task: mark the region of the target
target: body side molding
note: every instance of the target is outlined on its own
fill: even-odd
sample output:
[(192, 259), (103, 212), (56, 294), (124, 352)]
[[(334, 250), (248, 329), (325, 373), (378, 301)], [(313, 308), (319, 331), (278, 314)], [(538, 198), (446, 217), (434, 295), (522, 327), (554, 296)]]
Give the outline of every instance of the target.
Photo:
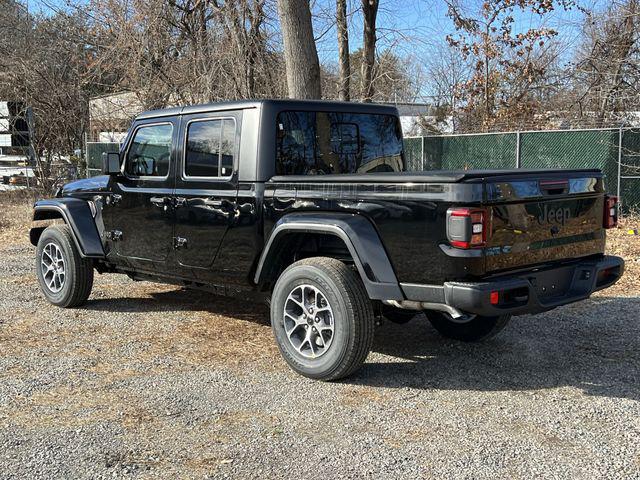
[[(71, 229), (77, 246), (83, 257), (98, 258), (104, 258), (105, 255), (101, 240), (90, 208), (86, 200), (74, 198), (57, 198), (37, 201), (34, 206), (33, 220), (44, 220), (56, 218), (62, 218)], [(40, 235), (44, 228), (42, 227), (36, 227), (31, 229), (30, 234), (30, 239), (32, 244), (36, 245)]]
[(344, 241), (355, 263), (370, 298), (378, 300), (403, 300), (404, 297), (386, 251), (377, 232), (369, 220), (360, 215), (341, 213), (301, 213), (289, 214), (278, 221), (271, 233), (259, 260), (254, 278), (256, 285), (261, 282), (265, 265), (274, 260), (277, 242), (286, 235), (296, 232), (305, 233), (315, 233), (335, 235)]

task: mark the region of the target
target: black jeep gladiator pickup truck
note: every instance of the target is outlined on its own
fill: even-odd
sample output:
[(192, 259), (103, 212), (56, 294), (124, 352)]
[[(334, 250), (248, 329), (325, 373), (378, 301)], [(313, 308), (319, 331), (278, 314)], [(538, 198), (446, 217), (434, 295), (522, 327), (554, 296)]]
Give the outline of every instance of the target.
[(136, 118), (119, 152), (103, 155), (104, 176), (68, 183), (52, 199), (37, 201), (33, 220), (62, 219), (64, 224), (31, 228), (30, 241), (37, 246), (36, 271), (41, 289), (49, 302), (62, 307), (82, 306), (91, 292), (94, 271), (124, 273), (135, 280), (156, 280), (215, 293), (269, 301), (273, 333), (283, 357), (295, 371), (313, 378), (329, 380), (347, 376), (363, 364), (372, 344), (376, 314), (402, 324), (422, 310), (441, 335), (464, 341), (482, 340), (500, 331), (512, 315), (541, 312), (589, 297), (593, 292), (608, 287), (621, 277), (624, 264), (620, 258), (604, 255), (606, 229), (617, 225), (617, 199), (605, 195), (602, 174), (599, 170), (550, 170), (405, 172), (402, 137), (397, 110), (391, 106), (330, 102), (269, 100), (235, 102), (174, 108), (144, 113)]

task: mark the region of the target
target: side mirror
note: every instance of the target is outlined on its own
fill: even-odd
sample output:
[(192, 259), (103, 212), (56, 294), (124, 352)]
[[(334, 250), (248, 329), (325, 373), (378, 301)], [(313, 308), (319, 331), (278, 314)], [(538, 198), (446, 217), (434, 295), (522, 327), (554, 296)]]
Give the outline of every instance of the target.
[(120, 172), (120, 157), (119, 153), (115, 152), (103, 152), (102, 155), (102, 170), (103, 174), (110, 175), (115, 174)]

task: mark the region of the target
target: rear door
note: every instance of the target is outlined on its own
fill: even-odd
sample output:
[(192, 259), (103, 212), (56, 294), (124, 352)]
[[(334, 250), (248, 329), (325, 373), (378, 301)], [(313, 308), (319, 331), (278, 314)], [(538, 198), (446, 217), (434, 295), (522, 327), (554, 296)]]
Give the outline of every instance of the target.
[(598, 174), (575, 178), (568, 173), (545, 177), (543, 173), (538, 177), (501, 181), (497, 178), (486, 185), (491, 211), (491, 234), (485, 250), (487, 273), (565, 259), (571, 259), (603, 253), (605, 237), (603, 225), (603, 213), (604, 191), (602, 176)]
[(184, 275), (215, 283), (219, 276), (212, 269), (217, 252), (228, 229), (232, 225), (237, 212), (237, 192), (238, 188), (237, 163), (241, 112), (215, 112), (184, 116), (181, 131), (181, 159), (176, 175), (174, 244), (178, 266)]

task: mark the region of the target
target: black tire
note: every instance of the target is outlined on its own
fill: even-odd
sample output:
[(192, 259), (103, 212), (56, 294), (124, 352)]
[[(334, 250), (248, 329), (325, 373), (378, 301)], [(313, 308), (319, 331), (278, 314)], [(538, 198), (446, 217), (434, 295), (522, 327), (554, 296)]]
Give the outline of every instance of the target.
[[(359, 275), (343, 263), (335, 259), (324, 257), (313, 257), (296, 262), (285, 269), (276, 282), (271, 299), (271, 323), (275, 338), (282, 356), (292, 369), (302, 375), (310, 378), (327, 381), (343, 378), (353, 373), (363, 364), (372, 346), (374, 335), (374, 312), (366, 291)], [(314, 346), (319, 349), (318, 343), (320, 334), (316, 334), (315, 341), (311, 343), (311, 337), (300, 342), (308, 347), (307, 351), (297, 350), (291, 340), (294, 330), (300, 334), (315, 335), (307, 330), (315, 330), (313, 320), (318, 321), (319, 312), (307, 318), (308, 326), (305, 322), (291, 324), (293, 317), (287, 317), (289, 336), (285, 328), (284, 310), (295, 306), (290, 295), (310, 289), (321, 292), (320, 298), (325, 296), (326, 302), (316, 301), (311, 305), (311, 313), (316, 302), (321, 304), (317, 307), (330, 306), (333, 329), (330, 337), (324, 337), (322, 344), (328, 343), (327, 347), (315, 357), (309, 359), (309, 355), (315, 355)], [(308, 312), (299, 307), (301, 312), (297, 318), (298, 322)]]
[(382, 305), (382, 315), (388, 320), (393, 323), (400, 324), (405, 324), (412, 320), (419, 312), (411, 310), (397, 308), (386, 305)]
[[(39, 285), (46, 299), (53, 304), (65, 308), (76, 307), (85, 303), (91, 292), (94, 278), (93, 265), (90, 259), (82, 258), (73, 238), (70, 228), (66, 225), (56, 225), (45, 228), (38, 242), (36, 258), (36, 272)], [(58, 248), (63, 260), (64, 279), (50, 288), (51, 280), (50, 273), (43, 272), (43, 262), (49, 261), (50, 256), (42, 253), (46, 249), (50, 252), (56, 250), (52, 245)]]
[(498, 334), (507, 324), (511, 317), (510, 315), (494, 316), (474, 316), (464, 323), (458, 321), (454, 321), (450, 315), (444, 312), (430, 311), (425, 313), (433, 327), (443, 336), (447, 338), (467, 342), (476, 342), (488, 339)]

